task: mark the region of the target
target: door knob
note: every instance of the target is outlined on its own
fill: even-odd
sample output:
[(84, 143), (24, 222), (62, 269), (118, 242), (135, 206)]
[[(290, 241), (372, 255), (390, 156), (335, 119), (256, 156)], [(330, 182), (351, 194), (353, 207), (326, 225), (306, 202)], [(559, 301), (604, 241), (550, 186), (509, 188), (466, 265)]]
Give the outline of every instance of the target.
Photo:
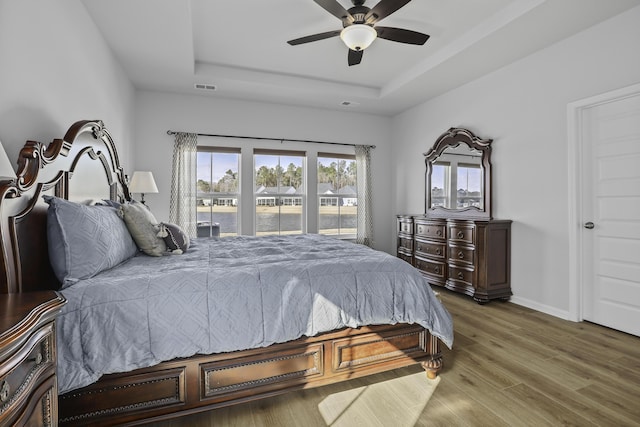
[(589, 229), (593, 229), (595, 225), (594, 224), (594, 223), (589, 221), (584, 224), (584, 228)]

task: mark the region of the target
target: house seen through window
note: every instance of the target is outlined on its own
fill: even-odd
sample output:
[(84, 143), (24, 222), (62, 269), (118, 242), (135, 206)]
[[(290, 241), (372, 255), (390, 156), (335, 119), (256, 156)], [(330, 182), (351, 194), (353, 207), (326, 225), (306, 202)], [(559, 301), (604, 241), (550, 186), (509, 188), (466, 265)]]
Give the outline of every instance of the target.
[[(357, 207), (358, 203), (356, 175), (356, 161), (354, 155), (333, 153), (317, 153), (317, 168), (306, 168), (307, 155), (305, 151), (261, 149), (257, 147), (249, 151), (237, 148), (199, 146), (197, 154), (197, 213), (198, 237), (236, 236), (242, 230), (252, 230), (255, 235), (316, 233), (349, 239), (355, 238), (357, 231)], [(317, 208), (307, 206), (307, 183), (309, 179), (314, 184), (317, 200), (313, 203)], [(242, 155), (253, 155), (253, 169), (241, 169)], [(253, 180), (253, 194), (242, 194), (242, 180), (245, 191), (252, 187), (245, 182)], [(318, 219), (311, 221), (310, 227), (308, 217)], [(316, 175), (309, 178), (308, 173)], [(247, 215), (253, 209), (253, 215)]]
[(301, 234), (303, 230), (303, 220), (305, 192), (304, 179), (304, 170), (305, 152), (262, 150), (255, 149), (254, 154), (254, 184), (255, 206), (255, 235), (282, 234)]
[(208, 147), (198, 147), (197, 158), (197, 215), (198, 237), (237, 235), (238, 228), (238, 215), (240, 183), (239, 171), (240, 149), (235, 149)]
[(356, 165), (355, 156), (324, 153), (318, 153), (318, 176), (317, 180), (318, 186), (317, 190), (318, 196), (318, 233), (343, 237), (355, 237), (357, 229), (357, 206)]

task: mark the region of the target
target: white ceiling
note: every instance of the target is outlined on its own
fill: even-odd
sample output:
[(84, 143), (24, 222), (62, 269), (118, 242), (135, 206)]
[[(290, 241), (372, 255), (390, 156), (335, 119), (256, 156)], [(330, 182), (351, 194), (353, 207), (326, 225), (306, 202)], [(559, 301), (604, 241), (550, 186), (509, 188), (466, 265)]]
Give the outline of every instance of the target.
[[(338, 37), (291, 47), (286, 41), (300, 37), (341, 28), (341, 21), (310, 0), (81, 0), (136, 88), (290, 104), (386, 115), (393, 115), (510, 63), (635, 6), (640, 5), (640, 0), (413, 0), (393, 14), (381, 21), (379, 25), (404, 28), (428, 34), (432, 37), (422, 46), (409, 45), (378, 39), (364, 52), (362, 63), (351, 67), (347, 66), (347, 48)], [(193, 88), (196, 83), (215, 85), (218, 90), (206, 92)], [(352, 6), (350, 0), (337, 0), (346, 9)], [(378, 0), (368, 0), (365, 5), (372, 8)], [(350, 106), (340, 105), (345, 101), (351, 102)]]

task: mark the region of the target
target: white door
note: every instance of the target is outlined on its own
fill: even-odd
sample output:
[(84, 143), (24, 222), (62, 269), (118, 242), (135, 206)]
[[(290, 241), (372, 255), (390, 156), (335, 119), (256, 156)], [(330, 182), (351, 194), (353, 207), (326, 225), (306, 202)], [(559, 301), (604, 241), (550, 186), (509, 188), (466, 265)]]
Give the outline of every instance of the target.
[(640, 337), (640, 93), (585, 108), (582, 112), (582, 210), (583, 274), (583, 319), (636, 335)]

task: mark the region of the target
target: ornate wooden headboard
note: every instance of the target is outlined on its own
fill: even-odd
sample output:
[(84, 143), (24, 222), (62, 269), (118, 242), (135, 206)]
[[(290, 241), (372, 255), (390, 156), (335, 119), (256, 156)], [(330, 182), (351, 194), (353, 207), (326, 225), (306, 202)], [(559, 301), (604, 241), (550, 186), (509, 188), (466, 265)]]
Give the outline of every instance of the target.
[(40, 290), (58, 289), (60, 285), (53, 273), (49, 261), (46, 223), (48, 206), (41, 197), (46, 194), (81, 202), (93, 199), (130, 200), (126, 177), (121, 166), (115, 145), (103, 122), (99, 120), (83, 120), (73, 124), (62, 139), (55, 139), (47, 145), (34, 141), (28, 141), (19, 153), (17, 179), (0, 181), (1, 252), (0, 265), (0, 293), (16, 293)]

